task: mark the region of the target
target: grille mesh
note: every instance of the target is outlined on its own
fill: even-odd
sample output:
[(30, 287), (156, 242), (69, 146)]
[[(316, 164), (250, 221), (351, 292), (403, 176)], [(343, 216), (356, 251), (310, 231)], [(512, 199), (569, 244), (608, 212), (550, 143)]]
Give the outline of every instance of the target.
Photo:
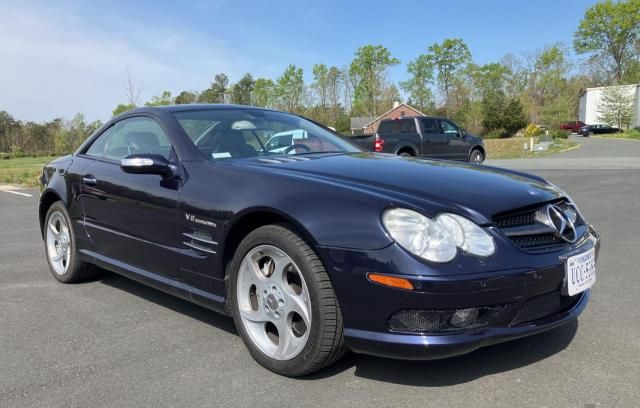
[[(519, 247), (524, 249), (536, 251), (553, 250), (567, 244), (565, 241), (555, 236), (551, 228), (536, 220), (536, 212), (548, 204), (553, 204), (563, 211), (573, 211), (576, 217), (575, 225), (577, 229), (584, 226), (584, 222), (579, 216), (571, 204), (565, 198), (554, 202), (543, 203), (537, 206), (512, 211), (493, 216), (494, 225), (498, 228)], [(522, 233), (523, 228), (528, 232)], [(579, 229), (585, 231), (584, 227)]]
[(478, 307), (479, 313), (478, 317), (474, 323), (468, 326), (460, 328), (452, 326), (449, 322), (454, 313), (464, 309), (442, 310), (402, 310), (396, 313), (389, 319), (388, 323), (391, 330), (402, 332), (417, 333), (432, 333), (456, 331), (476, 328), (488, 325), (504, 308), (504, 306), (495, 306), (493, 307)]

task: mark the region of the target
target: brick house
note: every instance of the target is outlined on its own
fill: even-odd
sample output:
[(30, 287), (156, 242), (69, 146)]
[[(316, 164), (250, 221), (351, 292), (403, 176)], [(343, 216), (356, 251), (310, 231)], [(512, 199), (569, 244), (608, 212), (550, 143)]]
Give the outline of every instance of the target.
[[(362, 126), (363, 133), (367, 134), (376, 132), (379, 124), (381, 120), (388, 119), (394, 119), (406, 116), (425, 116), (423, 113), (416, 109), (405, 103), (401, 103), (395, 102), (393, 108)], [(352, 129), (353, 134), (354, 129)]]

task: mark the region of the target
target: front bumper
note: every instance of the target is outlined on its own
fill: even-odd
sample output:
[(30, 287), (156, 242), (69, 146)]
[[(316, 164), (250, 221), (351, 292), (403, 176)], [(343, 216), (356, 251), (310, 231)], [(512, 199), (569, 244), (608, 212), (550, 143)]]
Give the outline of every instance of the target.
[[(544, 255), (521, 255), (510, 262), (524, 267), (491, 271), (481, 270), (488, 265), (481, 265), (480, 271), (454, 275), (438, 273), (433, 267), (407, 255), (402, 249), (395, 245), (376, 251), (360, 251), (320, 247), (319, 251), (325, 262), (340, 304), (345, 328), (345, 342), (353, 351), (385, 357), (405, 359), (438, 359), (467, 353), (482, 347), (546, 331), (572, 321), (585, 309), (592, 292), (588, 290), (572, 298), (563, 297), (563, 307), (540, 311), (530, 320), (518, 320), (519, 313), (536, 299), (557, 295), (559, 299), (566, 281), (563, 260), (567, 257), (599, 247), (599, 238), (594, 230), (591, 235), (577, 246), (563, 252)], [(500, 307), (500, 313), (487, 324), (481, 327), (433, 333), (428, 332), (412, 333), (390, 328), (390, 317), (402, 310), (446, 310), (484, 307)], [(371, 272), (389, 274), (411, 280), (417, 290), (411, 291), (390, 288), (368, 281), (366, 275)]]

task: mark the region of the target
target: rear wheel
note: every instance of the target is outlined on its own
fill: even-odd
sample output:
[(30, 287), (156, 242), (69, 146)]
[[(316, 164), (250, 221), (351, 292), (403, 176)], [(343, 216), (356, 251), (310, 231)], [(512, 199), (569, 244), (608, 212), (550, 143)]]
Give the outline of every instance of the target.
[(414, 157), (415, 155), (413, 151), (411, 150), (403, 150), (399, 152), (398, 151), (398, 155), (402, 157)]
[(64, 205), (61, 201), (56, 201), (49, 209), (46, 216), (44, 225), (45, 251), (47, 259), (52, 275), (59, 281), (65, 283), (73, 283), (92, 278), (95, 273), (95, 268), (90, 265), (78, 260), (75, 237), (68, 213)]
[(232, 312), (237, 329), (253, 358), (264, 367), (276, 373), (288, 376), (301, 376), (314, 372), (335, 361), (343, 355), (346, 349), (344, 344), (342, 318), (335, 294), (323, 265), (311, 247), (288, 225), (270, 225), (253, 230), (240, 244), (230, 265), (229, 294)]
[(480, 164), (484, 161), (484, 154), (479, 149), (475, 149), (471, 152), (469, 160), (471, 163)]

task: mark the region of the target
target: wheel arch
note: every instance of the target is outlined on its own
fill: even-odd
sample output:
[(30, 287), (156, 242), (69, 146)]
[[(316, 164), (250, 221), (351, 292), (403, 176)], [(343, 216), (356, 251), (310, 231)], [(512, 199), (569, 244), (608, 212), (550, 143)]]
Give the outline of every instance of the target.
[(402, 143), (396, 147), (394, 154), (398, 155), (399, 154), (403, 152), (411, 150), (410, 151), (412, 152), (414, 156), (418, 156), (420, 153), (420, 151), (415, 144), (408, 142), (404, 142), (406, 143)]
[(39, 205), (39, 222), (41, 233), (44, 239), (44, 225), (46, 216), (49, 209), (55, 202), (60, 201), (64, 201), (58, 193), (53, 190), (47, 190), (41, 195)]
[(225, 276), (227, 273), (226, 269), (240, 243), (249, 233), (262, 226), (274, 224), (290, 224), (313, 248), (318, 244), (308, 230), (302, 226), (302, 224), (292, 217), (285, 213), (276, 209), (267, 207), (258, 207), (244, 210), (237, 215), (229, 226), (223, 242), (223, 251), (221, 261)]

